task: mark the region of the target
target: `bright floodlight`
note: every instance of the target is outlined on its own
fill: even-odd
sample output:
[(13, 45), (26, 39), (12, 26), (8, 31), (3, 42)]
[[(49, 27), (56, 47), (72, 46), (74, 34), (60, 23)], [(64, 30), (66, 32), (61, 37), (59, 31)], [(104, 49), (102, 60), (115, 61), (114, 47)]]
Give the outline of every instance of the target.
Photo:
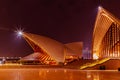
[(102, 7), (100, 6), (98, 8), (100, 11)]
[(17, 38), (21, 38), (22, 37), (24, 33), (24, 29), (20, 28), (16, 28), (16, 30), (14, 31), (16, 34)]
[(23, 32), (21, 31), (17, 31), (18, 36), (22, 36)]
[(22, 35), (24, 33), (22, 31), (18, 31), (18, 35)]

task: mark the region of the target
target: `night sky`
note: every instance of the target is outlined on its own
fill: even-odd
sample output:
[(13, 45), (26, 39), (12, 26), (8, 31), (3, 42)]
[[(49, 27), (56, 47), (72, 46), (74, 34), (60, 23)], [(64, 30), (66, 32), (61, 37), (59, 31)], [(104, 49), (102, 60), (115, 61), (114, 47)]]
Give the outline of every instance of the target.
[(120, 0), (0, 0), (0, 56), (25, 56), (33, 52), (31, 48), (26, 42), (23, 38), (17, 38), (15, 32), (16, 28), (23, 28), (25, 32), (28, 32), (37, 34), (45, 36), (47, 36), (63, 43), (68, 43), (78, 41), (83, 41), (84, 43), (84, 49), (89, 48), (90, 50), (91, 46), (92, 38), (92, 33), (94, 26), (95, 21), (97, 12), (97, 9), (99, 5), (103, 6), (103, 7), (119, 18), (120, 18)]

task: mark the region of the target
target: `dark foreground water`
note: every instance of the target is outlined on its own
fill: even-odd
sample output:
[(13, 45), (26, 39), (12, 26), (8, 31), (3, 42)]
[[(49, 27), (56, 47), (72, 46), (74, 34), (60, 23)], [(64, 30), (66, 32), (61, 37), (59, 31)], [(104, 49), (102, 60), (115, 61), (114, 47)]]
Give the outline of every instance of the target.
[(37, 69), (29, 68), (30, 69), (25, 68), (23, 69), (0, 69), (0, 80), (120, 80), (120, 72), (116, 71), (89, 71), (91, 70), (87, 71), (81, 70), (63, 69), (61, 69), (57, 68), (59, 69), (50, 68), (46, 69), (48, 68), (43, 69), (45, 68), (38, 69), (36, 68)]

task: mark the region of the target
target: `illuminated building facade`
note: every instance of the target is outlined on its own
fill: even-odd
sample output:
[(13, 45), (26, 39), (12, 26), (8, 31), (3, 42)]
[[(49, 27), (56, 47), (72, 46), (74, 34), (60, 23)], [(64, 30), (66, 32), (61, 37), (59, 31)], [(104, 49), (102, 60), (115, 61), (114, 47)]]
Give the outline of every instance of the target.
[(94, 59), (101, 58), (107, 58), (105, 57), (112, 58), (120, 58), (120, 20), (113, 16), (112, 14), (101, 7), (99, 7), (99, 9), (96, 20), (93, 34), (92, 50), (93, 56)]
[(49, 63), (53, 64), (62, 63), (69, 61), (68, 62), (74, 59), (81, 58), (82, 54), (82, 49), (83, 43), (81, 42), (76, 42), (65, 44), (63, 44), (57, 41), (47, 37), (34, 34), (29, 33), (25, 33), (25, 31), (22, 35), (26, 41), (27, 41), (34, 51), (34, 54), (24, 57), (23, 59), (30, 59), (28, 60), (32, 59), (32, 61), (35, 57), (35, 59), (39, 59), (41, 63), (46, 64), (51, 64)]

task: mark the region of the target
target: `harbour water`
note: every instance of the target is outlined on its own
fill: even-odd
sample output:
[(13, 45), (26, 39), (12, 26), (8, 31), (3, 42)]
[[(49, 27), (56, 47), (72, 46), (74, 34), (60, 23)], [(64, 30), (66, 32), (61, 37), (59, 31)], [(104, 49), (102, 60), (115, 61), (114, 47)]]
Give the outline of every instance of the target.
[(104, 71), (97, 70), (91, 71), (93, 70), (85, 70), (69, 69), (53, 68), (23, 68), (21, 69), (0, 69), (0, 80), (120, 80), (120, 72), (119, 72), (116, 70), (102, 70)]

